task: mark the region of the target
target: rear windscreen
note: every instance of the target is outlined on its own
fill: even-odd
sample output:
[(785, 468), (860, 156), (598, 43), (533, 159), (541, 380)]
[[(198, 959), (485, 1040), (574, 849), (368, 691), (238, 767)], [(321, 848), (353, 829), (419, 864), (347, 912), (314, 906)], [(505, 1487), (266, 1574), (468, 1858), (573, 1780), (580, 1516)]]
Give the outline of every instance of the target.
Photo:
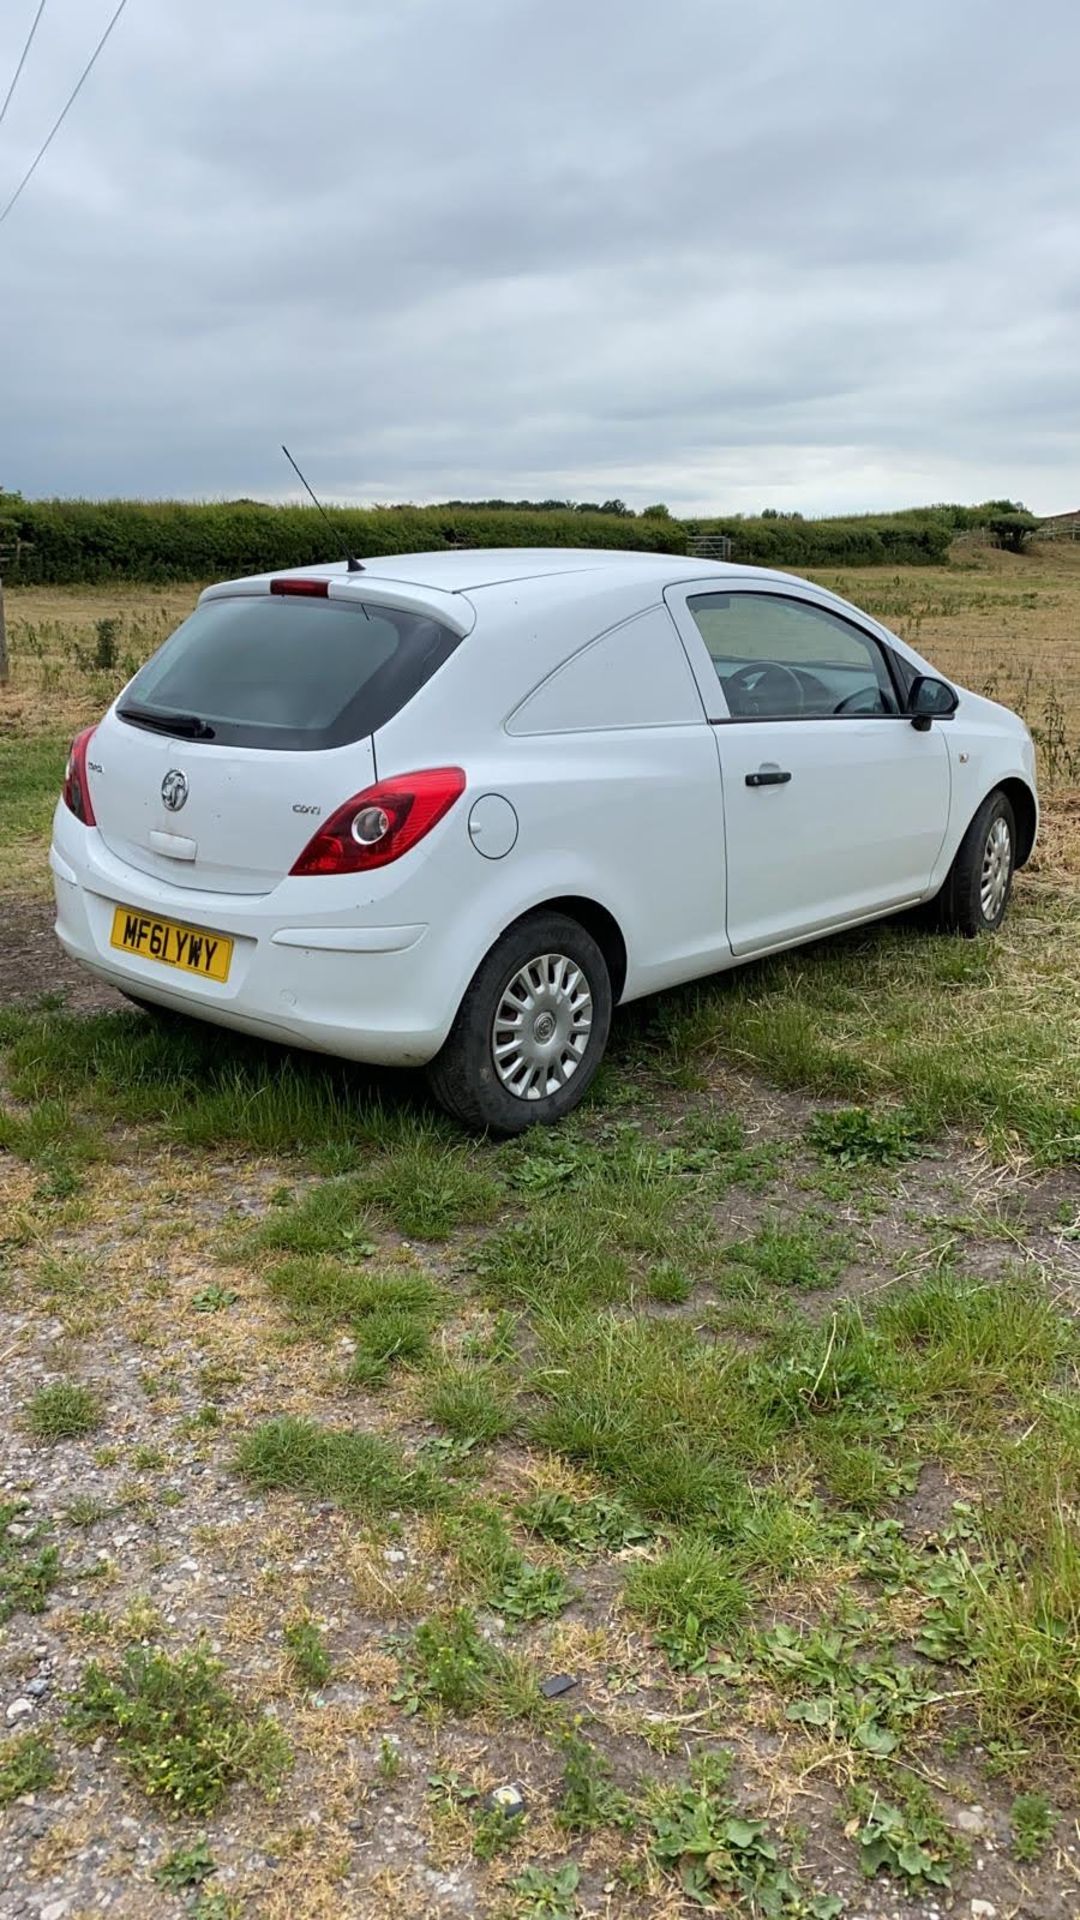
[(270, 594), (218, 599), (201, 604), (140, 671), (122, 696), (118, 710), (124, 719), (166, 731), (174, 718), (178, 735), (220, 740), (222, 744), (304, 750), (338, 747), (371, 734), (400, 710), (455, 649), (459, 637), (431, 618), (381, 607)]

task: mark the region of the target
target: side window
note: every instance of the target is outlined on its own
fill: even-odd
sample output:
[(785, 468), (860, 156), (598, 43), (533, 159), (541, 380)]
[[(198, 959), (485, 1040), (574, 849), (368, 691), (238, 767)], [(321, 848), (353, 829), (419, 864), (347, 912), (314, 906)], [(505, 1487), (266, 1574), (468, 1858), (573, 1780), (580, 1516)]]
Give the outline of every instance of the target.
[(795, 718), (896, 714), (901, 708), (884, 654), (875, 640), (846, 619), (804, 601), (769, 594), (733, 592), (690, 596), (687, 604), (712, 659), (731, 715), (736, 718)]
[(509, 734), (525, 735), (650, 727), (702, 723), (704, 718), (700, 696), (678, 634), (666, 607), (655, 607), (596, 638), (547, 676), (512, 713), (505, 724)]

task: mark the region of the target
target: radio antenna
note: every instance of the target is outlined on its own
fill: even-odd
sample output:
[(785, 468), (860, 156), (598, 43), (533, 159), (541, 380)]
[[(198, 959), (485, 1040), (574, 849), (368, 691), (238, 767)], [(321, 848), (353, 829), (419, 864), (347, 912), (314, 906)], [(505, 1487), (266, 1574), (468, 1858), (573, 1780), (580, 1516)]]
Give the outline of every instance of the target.
[[(328, 515), (291, 454), (286, 446), (282, 443), (281, 449), (289, 463), (295, 471), (303, 486), (337, 541), (341, 533), (336, 532)], [(364, 571), (363, 565), (352, 553), (346, 544), (344, 551), (348, 573)]]

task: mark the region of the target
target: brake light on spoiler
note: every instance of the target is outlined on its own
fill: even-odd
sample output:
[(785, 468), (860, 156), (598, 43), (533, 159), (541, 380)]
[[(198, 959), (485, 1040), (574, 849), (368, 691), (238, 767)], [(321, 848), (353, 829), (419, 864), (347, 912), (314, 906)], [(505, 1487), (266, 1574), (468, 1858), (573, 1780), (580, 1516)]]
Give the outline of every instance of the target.
[(278, 577), (270, 579), (269, 592), (276, 595), (292, 595), (304, 597), (329, 597), (329, 579), (294, 577)]
[(465, 790), (466, 776), (460, 767), (446, 767), (415, 772), (380, 781), (349, 799), (318, 830), (290, 871), (295, 876), (334, 875), (362, 872), (387, 865), (404, 855), (434, 828)]

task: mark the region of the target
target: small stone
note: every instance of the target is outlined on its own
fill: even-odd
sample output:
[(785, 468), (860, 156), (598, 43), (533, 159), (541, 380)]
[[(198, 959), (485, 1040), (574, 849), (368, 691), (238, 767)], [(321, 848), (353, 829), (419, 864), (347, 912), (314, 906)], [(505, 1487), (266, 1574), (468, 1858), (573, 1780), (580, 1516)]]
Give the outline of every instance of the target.
[(988, 1820), (984, 1809), (979, 1804), (960, 1810), (956, 1817), (956, 1825), (962, 1831), (969, 1834), (980, 1835), (986, 1834), (988, 1830)]
[(50, 1902), (40, 1909), (40, 1920), (64, 1920), (70, 1909), (70, 1900), (66, 1897)]
[(27, 1683), (27, 1694), (35, 1698), (39, 1698), (47, 1692), (50, 1684), (46, 1678), (37, 1677)]
[(997, 1909), (993, 1904), (983, 1899), (976, 1898), (971, 1900), (971, 1912), (972, 1920), (996, 1920)]
[(20, 1720), (33, 1712), (33, 1701), (24, 1697), (20, 1697), (11, 1703), (6, 1710), (6, 1717), (8, 1725), (14, 1725)]

